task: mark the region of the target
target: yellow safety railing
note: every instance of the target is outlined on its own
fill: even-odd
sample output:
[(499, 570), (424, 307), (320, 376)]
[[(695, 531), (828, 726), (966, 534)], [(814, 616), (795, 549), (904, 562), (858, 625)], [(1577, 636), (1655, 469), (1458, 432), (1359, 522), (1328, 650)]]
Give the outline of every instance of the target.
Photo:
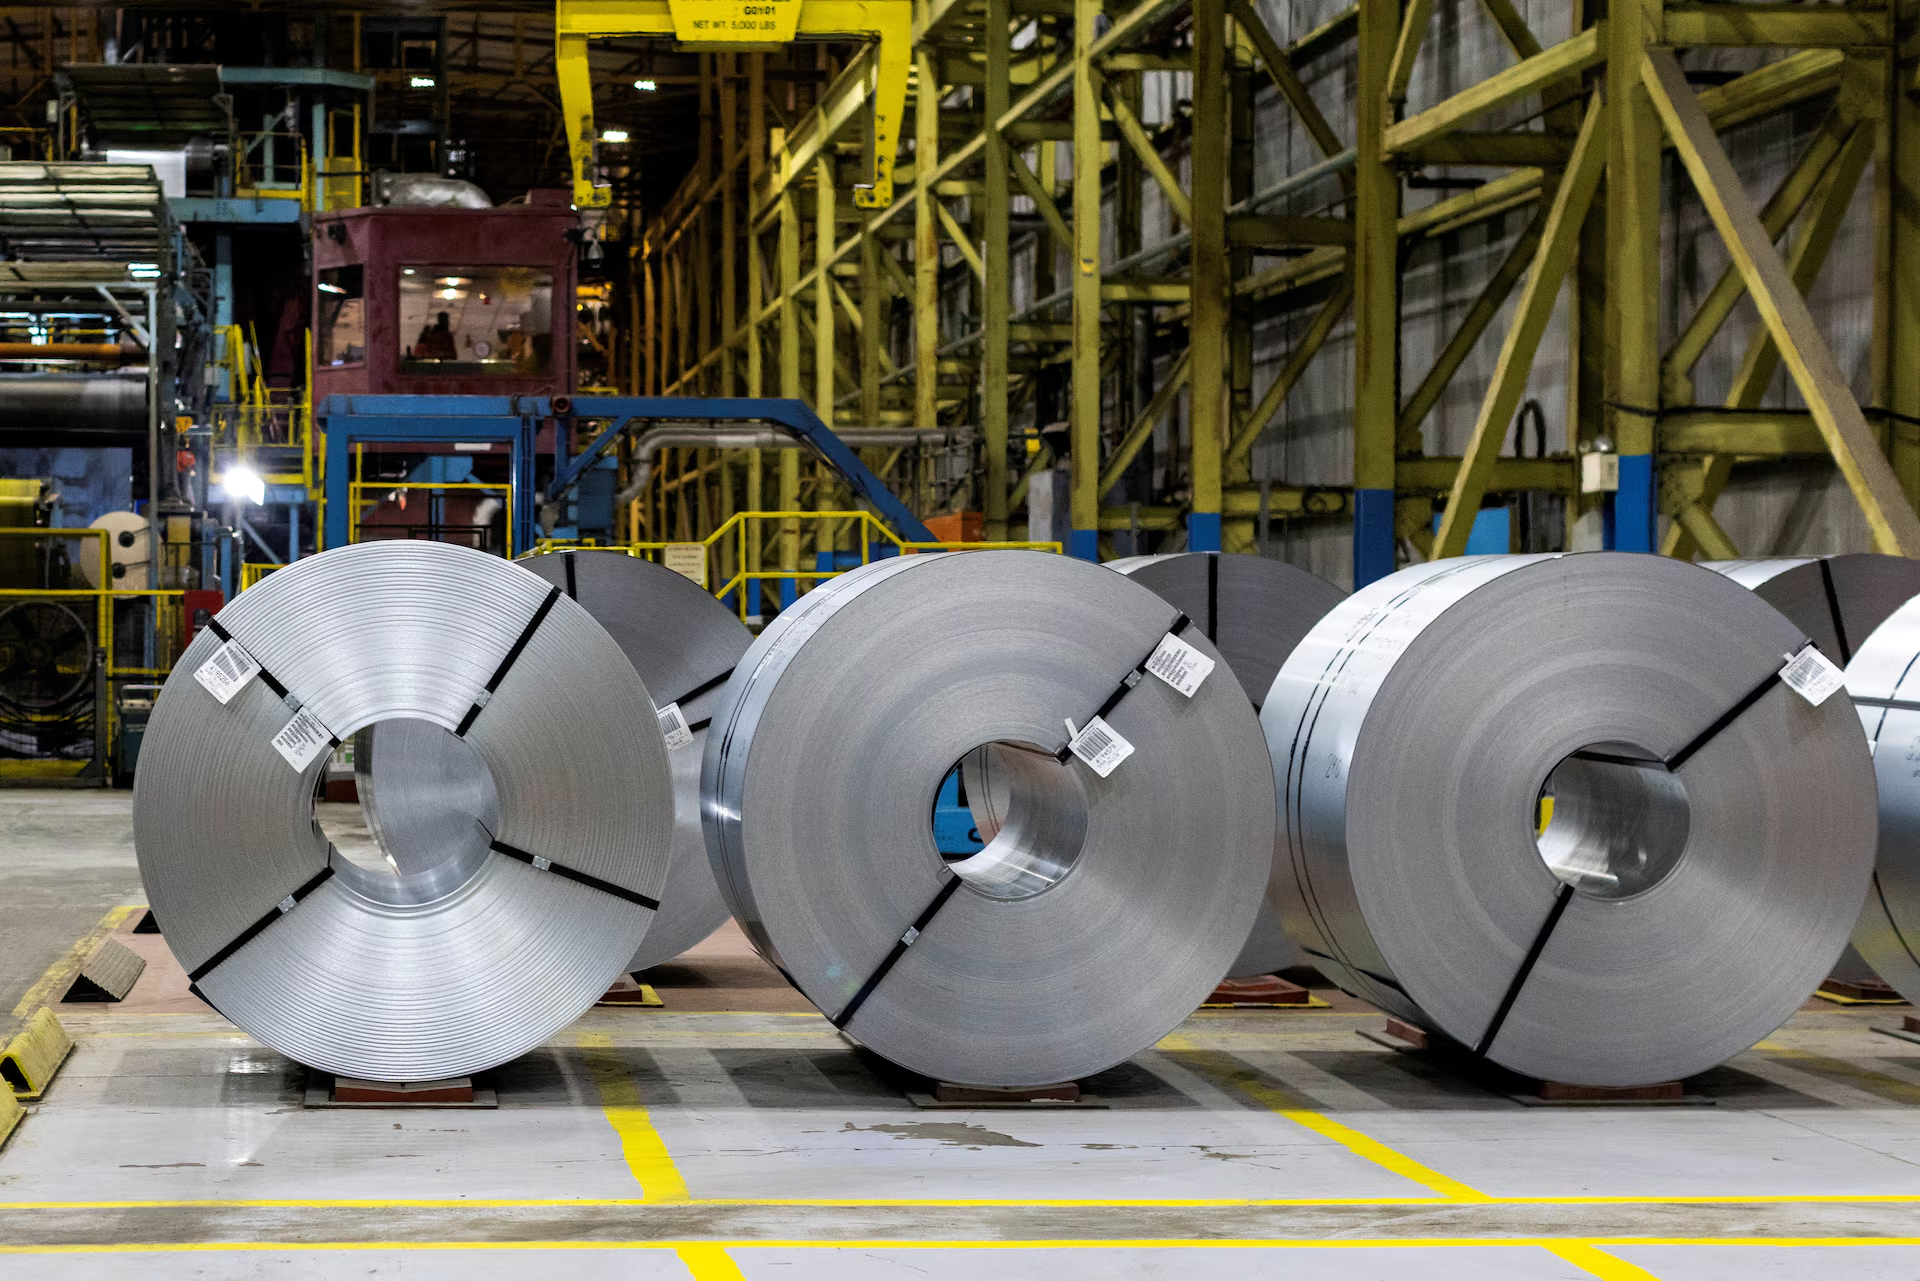
[(271, 563), (254, 563), (242, 562), (238, 589), (243, 592), (256, 584), (273, 571), (285, 567), (281, 564)]
[[(506, 523), (507, 556), (514, 556), (511, 513), (513, 506), (513, 487), (510, 483), (369, 481), (356, 480), (349, 483), (348, 543), (360, 542), (362, 509), (375, 508), (389, 496), (413, 491), (448, 492), (488, 492), (502, 496), (509, 518)], [(370, 501), (365, 495), (375, 495)]]
[[(300, 389), (269, 386), (256, 338), (236, 324), (216, 328), (216, 356), (208, 363), (228, 377), (228, 401), (214, 403), (210, 412), (216, 463), (210, 480), (218, 486), (228, 465), (243, 465), (254, 468), (268, 484), (303, 485), (312, 497), (319, 490), (319, 451), (311, 429), (311, 330), (306, 333), (308, 376)], [(299, 470), (286, 470), (298, 450)], [(261, 459), (272, 460), (262, 467)]]
[(262, 131), (239, 133), (233, 152), (233, 186), (235, 197), (242, 199), (296, 199), (304, 212), (313, 208), (312, 191), (313, 179), (305, 137), (297, 132)]
[[(688, 575), (704, 587), (709, 586), (711, 561), (731, 534), (739, 568), (712, 593), (720, 599), (737, 590), (737, 611), (743, 620), (748, 617), (745, 584), (755, 580), (799, 580), (809, 584), (843, 574), (847, 569), (746, 569), (754, 558), (748, 554), (756, 522), (857, 522), (860, 564), (870, 563), (872, 544), (885, 541), (901, 555), (978, 550), (1033, 550), (1060, 554), (1064, 548), (1056, 541), (916, 542), (900, 538), (870, 511), (773, 511), (736, 513), (702, 540), (683, 542), (640, 542), (604, 544), (604, 549), (625, 551), (629, 555), (655, 560), (685, 573), (687, 567), (672, 564), (675, 552), (683, 548), (690, 558), (698, 548), (700, 576)], [(535, 554), (579, 548), (596, 548), (594, 540), (541, 539), (533, 550)]]
[[(93, 647), (106, 654), (106, 676), (109, 681), (140, 677), (165, 678), (184, 647), (183, 589), (125, 589), (104, 585), (111, 581), (111, 531), (91, 528), (31, 527), (0, 527), (0, 538), (96, 540), (102, 586), (95, 588), (0, 588), (0, 613), (21, 601), (38, 600), (65, 601), (84, 606), (91, 599), (94, 618)], [(146, 598), (153, 632), (153, 665), (119, 665), (116, 661), (114, 602)], [(35, 768), (52, 762), (9, 759), (0, 764), (0, 773), (51, 774), (48, 770)], [(108, 716), (104, 732), (103, 756), (110, 760), (114, 740), (112, 717)], [(86, 762), (73, 762), (75, 772)]]

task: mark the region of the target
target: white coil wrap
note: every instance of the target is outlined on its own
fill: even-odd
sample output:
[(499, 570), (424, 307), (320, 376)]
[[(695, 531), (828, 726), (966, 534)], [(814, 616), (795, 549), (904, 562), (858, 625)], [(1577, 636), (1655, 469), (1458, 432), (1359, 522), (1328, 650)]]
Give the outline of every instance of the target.
[[(1688, 1077), (1748, 1047), (1783, 1022), (1825, 974), (1845, 942), (1867, 886), (1875, 834), (1873, 770), (1851, 709), (1837, 695), (1816, 708), (1777, 678), (1807, 638), (1779, 613), (1725, 578), (1663, 557), (1602, 554), (1468, 557), (1413, 567), (1367, 586), (1332, 611), (1289, 657), (1261, 713), (1282, 803), (1283, 921), (1290, 936), (1342, 987), (1528, 1076), (1581, 1084), (1624, 1087)], [(1536, 804), (1551, 785), (1552, 823), (1535, 839)]]
[[(1040, 553), (991, 551), (885, 560), (835, 579), (777, 617), (740, 662), (706, 752), (702, 790), (709, 848), (731, 907), (752, 940), (826, 1013), (874, 1051), (933, 1079), (988, 1085), (1036, 1085), (1080, 1078), (1120, 1062), (1178, 1026), (1218, 980), (1246, 935), (1271, 864), (1274, 814), (1259, 725), (1236, 683), (1215, 672), (1189, 698), (1154, 675), (1142, 676), (1104, 718), (1135, 750), (1103, 779), (1076, 757), (1060, 763), (1068, 719), (1082, 729), (1178, 622), (1178, 611), (1129, 579), (1084, 562)], [(964, 757), (991, 743), (994, 749), (1006, 820), (958, 879), (936, 850), (929, 818), (943, 777)], [(1183, 635), (1204, 656), (1218, 660), (1212, 644), (1189, 627)]]
[[(585, 610), (521, 567), (477, 552), (429, 542), (384, 542), (344, 547), (285, 567), (229, 604), (187, 650), (158, 699), (146, 733), (133, 803), (137, 852), (147, 891), (173, 952), (214, 1007), (249, 1033), (299, 1062), (340, 1074), (390, 1081), (438, 1079), (486, 1069), (533, 1049), (583, 1012), (623, 970), (665, 881), (674, 815), (667, 756), (647, 691), (618, 647)], [(487, 847), (407, 877), (366, 870), (333, 853), (314, 817), (313, 799), (327, 750), (297, 769), (270, 743), (294, 717), (292, 698), (337, 741), (375, 722), (409, 719), (457, 729), (487, 767), (499, 810)], [(223, 631), (263, 667), (222, 702), (195, 676), (223, 648)]]
[[(1265, 556), (1212, 553), (1179, 553), (1118, 559), (1106, 567), (1128, 575), (1195, 619), (1194, 625), (1212, 639), (1257, 712), (1287, 656), (1314, 625), (1346, 596), (1337, 587), (1303, 570)], [(1302, 962), (1302, 956), (1287, 938), (1271, 902), (1263, 902), (1250, 933), (1228, 971), (1229, 979), (1267, 975)]]
[[(534, 556), (516, 562), (574, 599), (608, 631), (654, 696), (678, 708), (693, 737), (670, 752), (676, 820), (672, 852), (661, 902), (627, 966), (637, 973), (671, 959), (711, 934), (729, 915), (708, 861), (699, 817), (699, 774), (708, 723), (718, 710), (727, 677), (754, 637), (732, 612), (690, 579), (656, 563), (611, 550), (586, 549)], [(444, 729), (420, 722), (400, 722), (357, 739), (356, 769), (370, 826), (402, 873), (421, 870), (454, 855), (479, 830), (474, 821), (498, 809), (484, 765), (464, 742)]]

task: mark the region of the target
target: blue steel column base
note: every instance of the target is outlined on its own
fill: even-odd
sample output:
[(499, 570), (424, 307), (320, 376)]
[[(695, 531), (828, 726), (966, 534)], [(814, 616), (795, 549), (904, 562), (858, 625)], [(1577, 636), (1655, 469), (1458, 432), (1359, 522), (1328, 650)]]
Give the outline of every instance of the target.
[(1074, 557), (1099, 563), (1098, 530), (1072, 529), (1069, 534), (1066, 550), (1067, 554)]
[(1619, 489), (1614, 497), (1614, 550), (1652, 553), (1655, 549), (1655, 491), (1653, 458), (1651, 454), (1637, 455), (1622, 454), (1619, 458)]
[(1396, 553), (1394, 495), (1391, 489), (1357, 489), (1354, 494), (1353, 550), (1354, 590), (1396, 572)]
[(1219, 512), (1197, 512), (1190, 512), (1187, 520), (1188, 534), (1187, 549), (1192, 552), (1218, 552), (1222, 550), (1222, 518)]

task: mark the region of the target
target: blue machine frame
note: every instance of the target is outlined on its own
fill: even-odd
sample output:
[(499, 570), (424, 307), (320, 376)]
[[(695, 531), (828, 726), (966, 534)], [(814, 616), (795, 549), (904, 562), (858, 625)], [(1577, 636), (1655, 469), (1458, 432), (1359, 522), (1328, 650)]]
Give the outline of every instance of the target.
[(611, 422), (583, 452), (571, 458), (556, 458), (555, 478), (545, 493), (550, 502), (566, 493), (622, 433), (638, 423), (654, 421), (750, 422), (771, 425), (815, 449), (904, 541), (937, 542), (931, 532), (803, 402), (791, 399), (646, 397), (330, 395), (315, 410), (315, 426), (326, 438), (325, 487), (326, 491), (325, 546), (341, 546), (348, 540), (352, 446), (357, 443), (508, 442), (511, 446), (513, 546), (525, 550), (535, 545), (535, 456), (538, 426), (543, 419), (605, 419)]

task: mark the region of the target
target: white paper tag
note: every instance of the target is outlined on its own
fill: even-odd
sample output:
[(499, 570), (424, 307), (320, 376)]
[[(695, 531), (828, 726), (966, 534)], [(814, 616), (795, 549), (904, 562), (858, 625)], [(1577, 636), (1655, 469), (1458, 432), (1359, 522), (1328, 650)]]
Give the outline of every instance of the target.
[(1119, 764), (1134, 752), (1134, 747), (1114, 730), (1103, 718), (1096, 716), (1073, 735), (1068, 748), (1102, 778), (1109, 776)]
[(332, 747), (332, 736), (329, 730), (304, 706), (272, 740), (272, 745), (293, 768), (303, 771), (316, 759)]
[(1787, 664), (1780, 672), (1781, 680), (1813, 705), (1818, 706), (1844, 686), (1844, 672), (1829, 660), (1814, 645), (1810, 644), (1788, 658)]
[(195, 679), (223, 705), (227, 704), (238, 690), (262, 670), (260, 665), (237, 641), (229, 640), (220, 646), (208, 661), (195, 672)]
[(672, 703), (657, 710), (657, 719), (667, 748), (670, 752), (692, 744), (694, 736), (684, 715), (677, 703)]
[(1161, 641), (1147, 662), (1147, 671), (1158, 677), (1185, 696), (1191, 698), (1216, 665), (1215, 661), (1207, 657), (1196, 648), (1169, 632)]

